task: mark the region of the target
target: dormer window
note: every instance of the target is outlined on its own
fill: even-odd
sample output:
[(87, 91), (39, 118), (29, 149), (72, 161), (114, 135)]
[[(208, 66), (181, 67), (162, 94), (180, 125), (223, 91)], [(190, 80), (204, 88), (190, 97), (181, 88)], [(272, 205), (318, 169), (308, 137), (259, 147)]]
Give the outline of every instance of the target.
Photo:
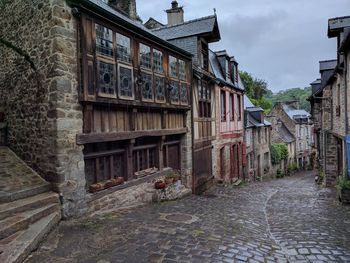
[(227, 80), (231, 79), (231, 76), (229, 75), (231, 75), (229, 62), (227, 59), (225, 65), (226, 74), (226, 78)]
[(209, 67), (208, 56), (209, 56), (208, 49), (208, 45), (205, 43), (201, 41), (200, 44), (200, 61), (199, 61), (201, 68), (208, 71)]

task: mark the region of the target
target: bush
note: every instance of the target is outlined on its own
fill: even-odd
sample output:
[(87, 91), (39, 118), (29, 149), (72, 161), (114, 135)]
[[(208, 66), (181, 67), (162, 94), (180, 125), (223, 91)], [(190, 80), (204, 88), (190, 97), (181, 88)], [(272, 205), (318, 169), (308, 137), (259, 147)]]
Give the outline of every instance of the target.
[(276, 178), (282, 178), (286, 175), (281, 171), (283, 170), (279, 169), (277, 171)]
[(297, 170), (298, 168), (297, 169), (297, 164), (293, 162), (294, 163), (291, 163), (289, 164), (287, 170), (289, 171), (287, 172), (292, 172)]
[(282, 160), (287, 160), (288, 158), (288, 148), (286, 144), (282, 143), (278, 144), (272, 144), (270, 149), (271, 159), (272, 164), (275, 165), (280, 164)]
[(336, 188), (339, 190), (349, 189), (350, 191), (350, 180), (345, 177), (341, 176), (342, 177), (339, 177), (337, 181)]

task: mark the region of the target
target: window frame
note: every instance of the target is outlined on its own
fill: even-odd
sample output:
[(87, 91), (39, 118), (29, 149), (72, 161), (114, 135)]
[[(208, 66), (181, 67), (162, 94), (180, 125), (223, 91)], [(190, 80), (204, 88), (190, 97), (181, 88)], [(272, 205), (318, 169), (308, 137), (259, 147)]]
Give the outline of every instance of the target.
[(227, 120), (227, 115), (226, 117), (227, 113), (226, 100), (226, 91), (222, 89), (220, 89), (220, 108), (221, 116), (220, 114), (221, 118), (220, 117), (221, 121), (222, 122), (226, 122)]

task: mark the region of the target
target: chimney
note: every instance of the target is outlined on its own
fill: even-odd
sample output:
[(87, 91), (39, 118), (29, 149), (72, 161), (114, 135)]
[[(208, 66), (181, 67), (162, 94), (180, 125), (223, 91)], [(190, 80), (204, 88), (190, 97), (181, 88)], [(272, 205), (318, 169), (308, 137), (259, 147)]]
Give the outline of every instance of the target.
[(178, 2), (174, 0), (171, 4), (172, 5), (171, 9), (166, 10), (168, 19), (168, 26), (171, 26), (184, 23), (184, 11), (182, 6), (179, 7)]
[(136, 4), (136, 0), (108, 0), (108, 2), (110, 6), (118, 11), (120, 11), (126, 15), (130, 18), (134, 20), (136, 20), (142, 22), (140, 18), (137, 14)]
[(283, 103), (285, 104), (296, 109), (299, 109), (299, 102), (294, 96), (293, 100), (290, 100)]

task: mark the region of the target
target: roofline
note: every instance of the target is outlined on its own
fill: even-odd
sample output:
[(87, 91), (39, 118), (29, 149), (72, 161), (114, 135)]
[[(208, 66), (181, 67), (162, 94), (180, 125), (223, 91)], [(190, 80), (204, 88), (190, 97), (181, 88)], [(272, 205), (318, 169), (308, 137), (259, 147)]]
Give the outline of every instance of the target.
[(176, 46), (161, 38), (156, 36), (148, 31), (136, 26), (133, 24), (125, 20), (118, 16), (117, 16), (103, 8), (87, 0), (68, 0), (70, 5), (81, 9), (88, 13), (93, 13), (100, 16), (105, 19), (109, 19), (112, 23), (125, 28), (126, 30), (130, 31), (130, 30), (134, 31), (133, 33), (137, 32), (138, 34), (145, 38), (147, 38), (154, 43), (175, 51), (179, 55), (192, 59), (193, 55), (190, 53)]
[(165, 25), (164, 27), (160, 28), (156, 28), (151, 31), (157, 31), (170, 28), (176, 27), (191, 23), (207, 19), (211, 18), (215, 18), (217, 21), (217, 16), (215, 15), (209, 15), (211, 16), (207, 16), (191, 20), (189, 20), (183, 23), (174, 25)]
[(342, 31), (344, 28), (344, 26), (339, 27), (335, 29), (330, 29), (330, 22), (333, 21), (344, 19), (350, 19), (350, 16), (343, 16), (339, 17), (336, 17), (328, 19), (328, 29), (327, 34), (328, 38), (332, 38), (337, 36), (341, 30)]

